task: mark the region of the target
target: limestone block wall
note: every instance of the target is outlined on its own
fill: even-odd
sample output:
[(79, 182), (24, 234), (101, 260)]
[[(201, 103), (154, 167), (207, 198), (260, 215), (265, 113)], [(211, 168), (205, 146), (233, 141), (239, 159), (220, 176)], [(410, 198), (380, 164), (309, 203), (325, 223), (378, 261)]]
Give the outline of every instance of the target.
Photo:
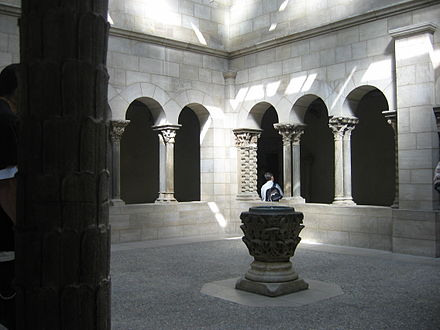
[(225, 110), (224, 97), (225, 87), (223, 73), (227, 71), (228, 65), (227, 59), (191, 51), (186, 51), (140, 41), (116, 37), (109, 37), (108, 70), (110, 75), (109, 100), (113, 119), (125, 119), (125, 113), (130, 103), (137, 99), (141, 101), (147, 98), (153, 100), (159, 104), (160, 108), (156, 124), (167, 123), (177, 124), (180, 111), (186, 106), (190, 108), (198, 115), (201, 126), (200, 139), (201, 153), (201, 199), (208, 201), (225, 201), (230, 199), (231, 194), (235, 196), (236, 184), (236, 175), (234, 143), (232, 129), (234, 124), (233, 115)]
[(112, 229), (112, 243), (132, 242), (135, 241), (171, 238), (193, 236), (200, 236), (217, 234), (221, 234), (226, 232), (225, 226), (226, 222), (216, 203), (196, 202), (182, 203), (171, 205), (145, 204), (128, 205), (117, 207), (112, 207), (110, 211), (110, 222)]
[(186, 42), (218, 49), (224, 49), (228, 31), (226, 23), (228, 12), (227, 1), (223, 0), (210, 1), (190, 0), (148, 0), (144, 1), (134, 0), (109, 0), (109, 13), (112, 20), (114, 28), (158, 36), (179, 41)]
[(230, 34), (229, 47), (233, 51), (252, 46), (259, 43), (301, 32), (319, 28), (336, 22), (340, 20), (346, 20), (358, 16), (368, 17), (369, 15), (376, 16), (379, 9), (392, 8), (396, 5), (403, 7), (418, 5), (428, 1), (405, 1), (393, 0), (389, 1), (371, 0), (367, 1), (357, 0), (342, 0), (332, 1), (310, 0), (285, 0), (281, 1), (265, 0), (234, 0), (230, 8)]
[(9, 15), (0, 14), (0, 70), (6, 66), (12, 63), (19, 63), (19, 32), (17, 22), (17, 18)]

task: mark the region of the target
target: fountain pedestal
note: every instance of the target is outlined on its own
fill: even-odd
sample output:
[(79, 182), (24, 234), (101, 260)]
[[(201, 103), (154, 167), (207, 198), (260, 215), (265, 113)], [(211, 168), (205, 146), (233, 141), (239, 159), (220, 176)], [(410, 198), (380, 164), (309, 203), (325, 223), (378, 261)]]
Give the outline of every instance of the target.
[(296, 248), (301, 239), (298, 235), (305, 225), (302, 224), (303, 214), (290, 207), (278, 206), (262, 206), (250, 208), (248, 212), (242, 212), (240, 216), (242, 223), (241, 228), (244, 234), (243, 241), (249, 250), (250, 255), (255, 259), (251, 264), (250, 268), (244, 276), (237, 281), (236, 288), (237, 289), (273, 297), (308, 289), (308, 285), (304, 280), (300, 279), (298, 275), (294, 270), (290, 259), (294, 254)]

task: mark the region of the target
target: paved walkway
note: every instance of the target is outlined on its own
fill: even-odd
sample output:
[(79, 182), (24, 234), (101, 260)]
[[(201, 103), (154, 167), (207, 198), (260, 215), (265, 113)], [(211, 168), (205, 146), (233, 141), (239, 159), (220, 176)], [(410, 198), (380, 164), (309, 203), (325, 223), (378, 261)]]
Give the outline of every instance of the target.
[[(293, 261), (296, 270), (303, 278), (341, 288), (343, 293), (331, 298), (300, 304), (287, 305), (274, 303), (274, 298), (255, 298), (255, 306), (217, 297), (205, 290), (207, 286), (217, 283), (231, 283), (246, 272), (252, 259), (239, 238), (206, 237), (118, 244), (112, 246), (112, 329), (338, 329), (440, 329), (440, 258), (436, 259), (395, 254), (381, 251), (325, 245), (300, 244)], [(234, 290), (225, 286), (225, 292)]]

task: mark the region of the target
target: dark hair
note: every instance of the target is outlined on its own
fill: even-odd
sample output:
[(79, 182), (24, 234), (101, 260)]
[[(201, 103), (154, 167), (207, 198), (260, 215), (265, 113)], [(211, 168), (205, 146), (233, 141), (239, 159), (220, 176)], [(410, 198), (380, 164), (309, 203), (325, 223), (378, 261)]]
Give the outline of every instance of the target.
[(17, 79), (17, 75), (16, 75), (18, 67), (18, 64), (12, 64), (7, 66), (1, 71), (0, 76), (0, 96), (8, 96), (12, 95), (17, 88), (18, 84)]
[(265, 179), (268, 181), (272, 179), (273, 175), (272, 173), (268, 172), (267, 171), (264, 175)]

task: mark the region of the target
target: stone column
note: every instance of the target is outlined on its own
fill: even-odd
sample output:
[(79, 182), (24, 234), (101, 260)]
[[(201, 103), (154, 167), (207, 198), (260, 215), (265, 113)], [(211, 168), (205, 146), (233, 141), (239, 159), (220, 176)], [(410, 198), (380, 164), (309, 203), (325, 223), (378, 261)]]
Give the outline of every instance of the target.
[(112, 195), (111, 204), (114, 206), (118, 206), (126, 204), (122, 200), (120, 196), (120, 142), (123, 132), (124, 134), (125, 127), (129, 124), (130, 120), (111, 120), (111, 128), (110, 135), (112, 143)]
[(238, 150), (238, 183), (239, 183), (237, 199), (240, 200), (258, 200), (259, 198), (257, 191), (257, 141), (261, 134), (262, 130), (256, 129), (236, 129), (233, 130), (236, 140), (236, 146)]
[(279, 124), (274, 124), (274, 128), (278, 131), (281, 136), (282, 134), (283, 142), (283, 170), (284, 184), (283, 186), (284, 198), (288, 199), (288, 198), (292, 197), (292, 136), (294, 133), (293, 125), (289, 124), (283, 124), (277, 123)]
[(109, 190), (110, 178), (107, 163), (109, 128), (107, 91), (109, 78), (106, 67), (108, 33), (109, 25), (107, 21), (108, 0), (79, 0), (66, 2), (47, 0), (23, 0), (20, 21), (20, 66), (19, 109), (22, 128), (19, 139), (17, 224), (16, 229), (16, 249), (17, 329), (110, 329), (110, 255)]
[[(394, 39), (394, 44), (396, 83), (397, 115), (399, 119), (397, 123), (399, 164), (399, 177), (403, 178), (403, 174), (410, 179), (405, 181), (399, 180), (399, 208), (404, 209), (433, 210), (437, 209), (439, 204), (438, 194), (432, 187), (432, 176), (439, 158), (437, 138), (428, 138), (437, 136), (437, 128), (432, 111), (435, 106), (436, 77), (435, 73), (434, 34), (438, 27), (429, 23), (421, 23), (390, 30), (390, 34)], [(417, 78), (408, 79), (409, 75), (414, 72)]]
[(358, 119), (353, 117), (332, 117), (329, 122), (329, 126), (332, 130), (334, 134), (335, 148), (335, 198), (333, 204), (338, 204), (353, 205), (355, 204), (352, 199), (351, 176), (351, 132), (355, 127), (358, 122)]
[(292, 181), (292, 199), (297, 203), (304, 203), (305, 199), (301, 195), (301, 188), (300, 181), (301, 177), (300, 170), (300, 140), (303, 133), (304, 133), (305, 125), (294, 125), (294, 131), (292, 137), (292, 168), (293, 172)]
[(395, 151), (394, 149), (395, 155), (395, 195), (393, 203), (391, 206), (393, 208), (398, 208), (399, 206), (399, 179), (398, 181), (399, 176), (398, 153), (398, 143), (397, 120), (397, 111), (383, 111), (382, 113), (387, 120), (387, 122), (392, 128), (394, 133)]
[(161, 125), (159, 126), (154, 126), (153, 129), (159, 133), (160, 141), (164, 147), (161, 148), (160, 157), (160, 190), (158, 200), (157, 198), (156, 203), (162, 203), (177, 202), (174, 196), (174, 150), (175, 138), (177, 131), (182, 125)]

